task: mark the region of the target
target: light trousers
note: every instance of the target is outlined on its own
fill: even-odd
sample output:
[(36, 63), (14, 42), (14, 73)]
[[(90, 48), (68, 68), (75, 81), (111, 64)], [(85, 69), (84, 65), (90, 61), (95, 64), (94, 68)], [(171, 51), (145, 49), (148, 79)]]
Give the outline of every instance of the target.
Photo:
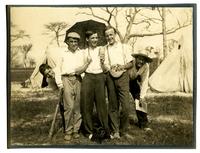
[(65, 109), (64, 115), (65, 119), (65, 123), (66, 131), (65, 129), (66, 134), (71, 134), (76, 132), (80, 129), (81, 121), (82, 121), (80, 111), (80, 100), (81, 82), (81, 77), (79, 76), (62, 76), (62, 78), (64, 89), (63, 99), (64, 103), (64, 111)]

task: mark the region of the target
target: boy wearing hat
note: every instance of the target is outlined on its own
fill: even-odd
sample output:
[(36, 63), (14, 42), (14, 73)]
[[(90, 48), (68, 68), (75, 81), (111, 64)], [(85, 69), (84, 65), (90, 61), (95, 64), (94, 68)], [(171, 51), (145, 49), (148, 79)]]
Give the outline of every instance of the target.
[(130, 94), (131, 92), (133, 99), (135, 100), (137, 119), (138, 117), (138, 126), (143, 129), (148, 130), (150, 130), (150, 128), (147, 128), (148, 121), (147, 114), (147, 105), (144, 100), (148, 87), (149, 69), (149, 65), (148, 63), (152, 62), (152, 60), (144, 51), (140, 51), (140, 52), (136, 54), (132, 54), (132, 56), (136, 59), (134, 60), (133, 61), (133, 66), (130, 70), (130, 83), (129, 81), (130, 89)]
[(65, 131), (65, 135), (64, 139), (67, 141), (71, 140), (72, 136), (77, 139), (79, 136), (78, 132), (81, 124), (82, 118), (81, 119), (80, 108), (80, 96), (81, 82), (81, 78), (80, 74), (83, 73), (90, 63), (91, 59), (87, 58), (85, 61), (83, 52), (78, 48), (78, 44), (80, 39), (80, 35), (78, 33), (74, 32), (69, 32), (66, 36), (65, 41), (64, 41), (68, 46), (68, 47), (63, 53), (60, 60), (55, 69), (56, 78), (56, 82), (58, 87), (64, 89), (63, 100), (65, 113), (64, 111), (65, 121), (65, 127), (66, 127)]

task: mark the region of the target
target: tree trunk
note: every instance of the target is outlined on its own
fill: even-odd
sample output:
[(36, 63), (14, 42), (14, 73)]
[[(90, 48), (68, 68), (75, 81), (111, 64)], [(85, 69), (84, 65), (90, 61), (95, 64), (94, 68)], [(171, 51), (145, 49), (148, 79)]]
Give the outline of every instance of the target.
[(60, 47), (59, 40), (59, 33), (57, 31), (56, 36), (56, 40), (58, 47)]
[(162, 25), (163, 39), (163, 51), (164, 59), (166, 57), (168, 53), (167, 48), (167, 41), (166, 26), (166, 12), (165, 8), (162, 8)]
[(129, 8), (129, 15), (131, 16), (130, 19), (130, 20), (127, 27), (126, 28), (126, 33), (123, 40), (123, 43), (126, 43), (124, 44), (128, 43), (128, 42), (130, 38), (129, 38), (133, 24), (134, 19), (135, 21), (135, 16), (137, 13), (136, 8), (134, 9), (134, 13), (132, 7), (130, 10)]

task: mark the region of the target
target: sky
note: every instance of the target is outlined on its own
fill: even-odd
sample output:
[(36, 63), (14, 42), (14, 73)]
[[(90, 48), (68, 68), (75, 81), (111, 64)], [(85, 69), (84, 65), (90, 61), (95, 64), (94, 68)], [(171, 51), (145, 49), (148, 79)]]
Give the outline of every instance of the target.
[[(16, 8), (11, 8), (11, 22), (18, 26), (19, 29), (22, 29), (26, 31), (30, 36), (30, 40), (33, 44), (32, 55), (37, 57), (37, 53), (44, 52), (51, 39), (51, 38), (46, 35), (41, 34), (45, 32), (45, 28), (44, 25), (49, 23), (52, 22), (66, 22), (68, 25), (67, 29), (68, 28), (74, 24), (72, 23), (75, 23), (77, 19), (76, 13), (78, 12), (78, 8), (68, 8), (68, 9), (61, 7), (14, 7)], [(88, 17), (84, 18), (88, 20)], [(79, 20), (80, 22), (80, 17)]]

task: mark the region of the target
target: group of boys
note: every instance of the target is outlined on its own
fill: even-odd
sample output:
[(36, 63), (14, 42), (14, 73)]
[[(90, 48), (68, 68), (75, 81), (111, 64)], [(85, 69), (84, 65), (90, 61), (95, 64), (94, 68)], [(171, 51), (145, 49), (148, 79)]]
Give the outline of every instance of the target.
[[(109, 26), (105, 28), (105, 36), (108, 44), (104, 46), (98, 46), (99, 39), (98, 34), (95, 30), (90, 30), (86, 32), (86, 36), (87, 48), (81, 51), (78, 46), (80, 38), (79, 34), (75, 32), (71, 32), (66, 35), (65, 42), (69, 47), (64, 51), (55, 68), (52, 68), (46, 64), (42, 64), (40, 67), (40, 72), (47, 78), (55, 79), (58, 88), (60, 93), (63, 92), (64, 111), (65, 123), (65, 140), (69, 142), (72, 138), (79, 139), (80, 127), (82, 127), (84, 135), (90, 139), (94, 136), (94, 126), (93, 113), (95, 108), (97, 116), (98, 126), (105, 130), (108, 135), (113, 139), (119, 139), (124, 136), (128, 136), (129, 114), (130, 105), (129, 100), (131, 92), (136, 104), (137, 103), (141, 106), (144, 101), (148, 86), (149, 67), (148, 63), (153, 60), (145, 53), (140, 52), (136, 54), (132, 54), (132, 50), (129, 46), (117, 41), (116, 38), (117, 33), (113, 27)], [(146, 128), (148, 122), (147, 113), (136, 109), (136, 113), (138, 118), (138, 126), (141, 128)], [(108, 96), (108, 104), (106, 101), (106, 93)], [(114, 75), (115, 71), (118, 75)]]

